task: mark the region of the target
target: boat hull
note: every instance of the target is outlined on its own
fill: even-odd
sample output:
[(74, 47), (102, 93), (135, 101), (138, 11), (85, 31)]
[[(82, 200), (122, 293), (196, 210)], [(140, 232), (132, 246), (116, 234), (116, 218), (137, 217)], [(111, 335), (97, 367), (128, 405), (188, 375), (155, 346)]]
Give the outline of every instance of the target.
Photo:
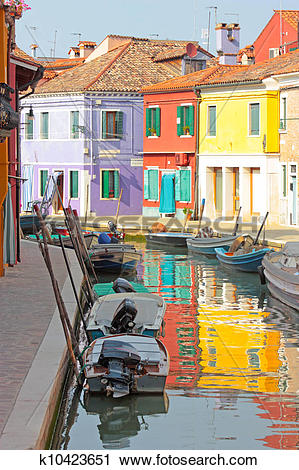
[(258, 268), (262, 263), (262, 261), (266, 253), (270, 251), (270, 248), (265, 248), (254, 252), (248, 253), (241, 255), (235, 255), (232, 253), (228, 253), (222, 248), (216, 248), (216, 256), (219, 261), (223, 266), (228, 267), (235, 269), (239, 271), (250, 272), (258, 272)]
[(157, 245), (177, 247), (187, 247), (187, 239), (194, 238), (192, 234), (187, 233), (165, 232), (159, 232), (157, 233), (150, 233), (145, 235), (146, 241), (151, 244)]
[(105, 245), (101, 248), (94, 250), (90, 257), (93, 265), (96, 272), (126, 273), (135, 271), (139, 262), (140, 262), (142, 257), (141, 253), (137, 252), (135, 248), (129, 247), (120, 244), (112, 247), (109, 245)]
[(201, 238), (189, 239), (187, 241), (188, 250), (194, 253), (203, 254), (205, 255), (216, 256), (216, 248), (223, 248), (226, 252), (237, 237), (235, 236), (225, 236), (221, 237)]
[[(267, 286), (272, 296), (276, 298), (285, 304), (299, 311), (299, 275), (295, 275), (296, 269), (290, 271), (285, 270), (280, 263), (271, 262), (271, 253), (263, 259), (262, 265), (264, 270), (264, 274)], [(272, 255), (277, 256), (279, 253), (275, 253)]]

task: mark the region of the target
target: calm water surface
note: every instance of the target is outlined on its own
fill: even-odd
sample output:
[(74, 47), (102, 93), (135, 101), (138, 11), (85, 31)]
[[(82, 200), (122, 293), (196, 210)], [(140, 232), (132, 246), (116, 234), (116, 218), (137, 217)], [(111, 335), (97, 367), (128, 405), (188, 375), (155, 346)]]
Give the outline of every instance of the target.
[(138, 267), (137, 280), (144, 283), (151, 291), (164, 297), (167, 303), (165, 335), (163, 340), (170, 354), (171, 362), (165, 395), (152, 397), (133, 396), (118, 400), (86, 396), (72, 388), (68, 391), (66, 419), (55, 441), (56, 449), (187, 449), (191, 450), (210, 449), (299, 449), (299, 336), (298, 331), (299, 315), (269, 298), (265, 288), (261, 289), (258, 275), (227, 271), (214, 259), (190, 255), (183, 251), (174, 253), (143, 248), (143, 263)]

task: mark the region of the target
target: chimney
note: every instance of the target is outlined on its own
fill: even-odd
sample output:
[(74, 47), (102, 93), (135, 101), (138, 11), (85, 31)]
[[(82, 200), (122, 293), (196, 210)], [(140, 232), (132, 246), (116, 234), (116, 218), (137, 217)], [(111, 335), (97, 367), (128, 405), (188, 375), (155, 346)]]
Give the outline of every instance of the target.
[(225, 23), (218, 23), (215, 28), (216, 32), (216, 47), (219, 58), (219, 63), (225, 65), (237, 65), (237, 55), (239, 50), (240, 36), (240, 28), (238, 23), (233, 23), (229, 24)]
[(78, 46), (80, 50), (80, 56), (81, 58), (85, 58), (88, 57), (95, 48), (96, 47), (96, 43), (95, 42), (87, 41), (80, 41), (78, 44)]
[(31, 50), (31, 54), (33, 58), (36, 58), (37, 54), (38, 45), (36, 44), (31, 44), (30, 46)]

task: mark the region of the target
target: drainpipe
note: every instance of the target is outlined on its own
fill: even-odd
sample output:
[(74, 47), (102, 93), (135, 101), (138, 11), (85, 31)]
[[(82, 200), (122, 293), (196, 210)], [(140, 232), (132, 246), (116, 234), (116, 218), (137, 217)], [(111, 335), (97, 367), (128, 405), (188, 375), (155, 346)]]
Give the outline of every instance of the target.
[(199, 160), (198, 162), (199, 157), (198, 152), (199, 152), (200, 122), (200, 103), (202, 102), (201, 91), (200, 89), (195, 87), (194, 92), (196, 96), (196, 133), (195, 156), (195, 175), (194, 198), (194, 215), (193, 219), (196, 220), (198, 219), (199, 199)]

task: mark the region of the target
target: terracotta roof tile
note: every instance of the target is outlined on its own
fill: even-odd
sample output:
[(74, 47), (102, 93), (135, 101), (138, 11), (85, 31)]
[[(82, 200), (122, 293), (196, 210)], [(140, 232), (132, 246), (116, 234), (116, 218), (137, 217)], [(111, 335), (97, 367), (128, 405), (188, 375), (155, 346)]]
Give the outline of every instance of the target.
[(201, 71), (196, 72), (183, 76), (142, 88), (142, 93), (150, 93), (168, 91), (179, 89), (190, 89), (198, 85), (214, 85), (229, 84), (262, 80), (273, 75), (277, 75), (286, 73), (299, 72), (299, 49), (298, 50), (273, 58), (257, 64), (249, 65), (216, 65)]
[(38, 65), (40, 65), (40, 62), (36, 60), (31, 56), (26, 53), (17, 46), (16, 46), (12, 53), (15, 57), (29, 61)]
[[(146, 84), (152, 84), (176, 77), (181, 74), (181, 66), (173, 61), (158, 62), (153, 59), (159, 54), (167, 54), (182, 48), (189, 42), (186, 41), (140, 39), (128, 38), (128, 41), (105, 54), (94, 59), (81, 64), (69, 70), (65, 70), (52, 80), (44, 83), (36, 89), (36, 93), (72, 92), (97, 91), (118, 91), (137, 92)], [(74, 61), (77, 59), (65, 59), (70, 61)]]
[[(296, 30), (298, 29), (299, 14), (299, 10), (281, 10), (281, 14), (283, 19), (287, 22)], [(275, 10), (273, 11), (279, 15), (280, 15), (280, 10)]]

